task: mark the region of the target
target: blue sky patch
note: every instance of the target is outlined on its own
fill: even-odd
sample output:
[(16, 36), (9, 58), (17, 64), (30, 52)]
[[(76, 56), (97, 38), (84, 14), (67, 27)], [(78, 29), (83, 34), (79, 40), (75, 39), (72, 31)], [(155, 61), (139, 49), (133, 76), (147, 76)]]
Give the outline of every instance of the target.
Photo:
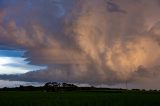
[(26, 58), (22, 57), (24, 55), (25, 51), (9, 50), (0, 50), (0, 74), (23, 74), (31, 71), (35, 71), (45, 69), (48, 67), (44, 66), (38, 66), (29, 64), (29, 61), (26, 61)]

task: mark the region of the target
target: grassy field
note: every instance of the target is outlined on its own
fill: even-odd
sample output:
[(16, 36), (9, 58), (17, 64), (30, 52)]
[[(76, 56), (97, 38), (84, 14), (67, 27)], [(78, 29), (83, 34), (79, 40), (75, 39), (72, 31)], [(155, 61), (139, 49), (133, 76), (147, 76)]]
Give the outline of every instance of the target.
[(0, 94), (0, 106), (160, 106), (160, 93), (150, 93), (130, 92), (121, 92), (123, 93), (105, 92), (101, 91), (101, 92), (84, 92), (79, 91), (75, 92), (31, 92), (13, 91), (1, 91)]

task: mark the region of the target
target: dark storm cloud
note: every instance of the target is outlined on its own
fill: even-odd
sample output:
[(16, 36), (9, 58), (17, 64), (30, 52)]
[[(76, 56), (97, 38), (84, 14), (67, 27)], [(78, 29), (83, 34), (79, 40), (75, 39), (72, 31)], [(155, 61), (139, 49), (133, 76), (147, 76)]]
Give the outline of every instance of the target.
[[(77, 82), (93, 84), (115, 84), (126, 81), (133, 81), (137, 79), (141, 79), (140, 76), (147, 79), (153, 78), (154, 73), (158, 73), (159, 69), (160, 49), (159, 43), (160, 34), (158, 24), (160, 18), (159, 11), (160, 7), (158, 6), (157, 1), (143, 0), (122, 0), (117, 1), (95, 0), (90, 1), (88, 0), (13, 0), (15, 1), (5, 0), (6, 4), (8, 2), (6, 9), (2, 9), (4, 14), (1, 15), (0, 38), (0, 43), (4, 45), (2, 48), (7, 44), (7, 48), (11, 47), (17, 49), (23, 48), (26, 52), (24, 55), (32, 64), (47, 65), (49, 69), (32, 72), (17, 76), (18, 75), (1, 75), (0, 77), (4, 79), (34, 81), (54, 81)], [(118, 13), (127, 13), (125, 14), (117, 14)], [(142, 65), (145, 68), (141, 68)], [(159, 74), (155, 75), (159, 77)], [(113, 12), (117, 13), (113, 14)]]
[(115, 3), (111, 1), (107, 1), (107, 7), (108, 11), (113, 12), (127, 13), (126, 12), (126, 11), (121, 9), (120, 6)]

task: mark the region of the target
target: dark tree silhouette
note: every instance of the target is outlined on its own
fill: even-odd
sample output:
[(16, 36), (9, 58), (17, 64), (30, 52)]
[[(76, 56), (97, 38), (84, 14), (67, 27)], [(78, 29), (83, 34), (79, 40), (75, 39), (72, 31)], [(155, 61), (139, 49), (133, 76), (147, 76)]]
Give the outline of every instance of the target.
[(54, 82), (48, 82), (43, 86), (48, 87), (60, 87), (60, 83)]
[(47, 82), (44, 86), (44, 88), (48, 91), (56, 91), (59, 86), (60, 88), (60, 83), (54, 82)]
[(70, 90), (68, 91), (74, 90), (79, 87), (77, 87), (77, 86), (73, 84), (63, 83), (52, 82), (48, 82), (44, 85), (44, 89), (47, 91), (63, 91), (68, 90), (66, 91)]
[(69, 87), (73, 88), (78, 87), (76, 85), (72, 84), (62, 83), (62, 87)]

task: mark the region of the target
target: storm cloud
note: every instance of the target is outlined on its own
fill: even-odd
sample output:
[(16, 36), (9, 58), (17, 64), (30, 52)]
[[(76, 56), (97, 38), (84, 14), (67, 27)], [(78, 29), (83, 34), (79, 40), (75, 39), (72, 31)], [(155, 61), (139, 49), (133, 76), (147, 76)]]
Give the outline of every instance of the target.
[(147, 80), (160, 77), (160, 34), (160, 17), (159, 13), (160, 7), (159, 0), (111, 0), (39, 0), (4, 0), (0, 13), (0, 42), (2, 49), (7, 45), (7, 48), (21, 49), (25, 49), (26, 51), (24, 55), (30, 62), (30, 64), (43, 65), (49, 66), (47, 70), (42, 70), (26, 73), (19, 76), (2, 76), (4, 79), (32, 81), (58, 81), (73, 82), (93, 84), (116, 84), (124, 82), (141, 81)]

